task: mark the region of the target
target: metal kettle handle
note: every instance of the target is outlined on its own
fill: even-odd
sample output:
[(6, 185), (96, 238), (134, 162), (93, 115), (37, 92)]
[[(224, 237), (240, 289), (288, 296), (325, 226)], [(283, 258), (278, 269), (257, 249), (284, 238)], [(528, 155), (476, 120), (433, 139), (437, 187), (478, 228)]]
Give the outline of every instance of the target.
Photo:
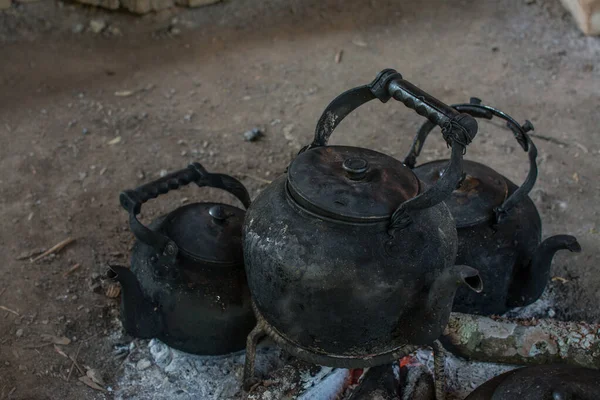
[(477, 132), (477, 122), (470, 114), (462, 113), (440, 101), (409, 82), (403, 79), (401, 74), (392, 69), (387, 69), (380, 72), (372, 83), (349, 90), (335, 98), (324, 111), (318, 122), (312, 143), (304, 147), (300, 152), (321, 146), (325, 146), (334, 130), (345, 117), (361, 105), (375, 99), (385, 103), (392, 97), (426, 118), (433, 124), (441, 127), (443, 137), (452, 150), (451, 157), (444, 175), (438, 182), (423, 193), (399, 205), (392, 215), (388, 229), (390, 234), (397, 230), (405, 228), (412, 222), (408, 212), (415, 210), (429, 208), (448, 198), (456, 187), (462, 176), (462, 158), (467, 146), (475, 136)]
[[(528, 119), (522, 126), (512, 117), (500, 110), (481, 104), (481, 100), (477, 98), (471, 98), (469, 103), (451, 105), (458, 111), (469, 114), (475, 117), (491, 120), (494, 116), (505, 120), (507, 126), (513, 133), (517, 141), (523, 150), (527, 152), (530, 166), (529, 171), (525, 180), (521, 186), (498, 207), (494, 209), (496, 222), (499, 223), (515, 205), (521, 202), (529, 193), (535, 184), (538, 173), (538, 169), (536, 160), (537, 156), (537, 149), (527, 132), (534, 130), (533, 125)], [(416, 164), (417, 158), (421, 152), (427, 137), (435, 125), (429, 122), (425, 122), (420, 128), (406, 157), (403, 163), (413, 170)]]
[(248, 191), (237, 179), (227, 175), (215, 173), (209, 173), (200, 163), (192, 163), (186, 168), (170, 174), (132, 190), (124, 190), (119, 197), (121, 206), (129, 212), (130, 227), (137, 239), (154, 248), (163, 256), (173, 260), (178, 252), (178, 247), (172, 240), (165, 236), (148, 228), (137, 219), (137, 215), (140, 213), (142, 204), (163, 194), (194, 182), (200, 187), (211, 187), (223, 189), (234, 195), (241, 201), (245, 208), (249, 207), (251, 201)]

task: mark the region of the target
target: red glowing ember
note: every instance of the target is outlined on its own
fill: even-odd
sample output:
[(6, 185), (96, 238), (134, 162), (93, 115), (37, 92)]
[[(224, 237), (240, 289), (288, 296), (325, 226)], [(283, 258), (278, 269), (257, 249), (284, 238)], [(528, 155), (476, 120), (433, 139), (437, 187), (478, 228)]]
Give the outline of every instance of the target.
[(421, 364), (416, 358), (409, 355), (410, 356), (406, 356), (399, 360), (399, 364), (401, 368), (404, 367), (408, 367), (417, 366), (421, 365)]

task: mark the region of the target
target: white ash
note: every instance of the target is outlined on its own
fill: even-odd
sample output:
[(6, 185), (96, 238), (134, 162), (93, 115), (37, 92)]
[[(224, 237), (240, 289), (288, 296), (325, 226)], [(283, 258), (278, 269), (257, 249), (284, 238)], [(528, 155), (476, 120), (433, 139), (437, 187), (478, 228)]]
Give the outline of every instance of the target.
[[(274, 400), (285, 396), (302, 400), (330, 400), (346, 398), (341, 394), (346, 390), (350, 375), (350, 370), (315, 366), (295, 361), (268, 340), (258, 346), (256, 360), (256, 376), (264, 380), (255, 391), (248, 394), (242, 390), (242, 380), (245, 351), (222, 356), (196, 356), (172, 349), (158, 340), (151, 340), (146, 347), (141, 340), (141, 345), (129, 347), (130, 353), (124, 363), (123, 371), (115, 391), (115, 399), (142, 399), (173, 400), (194, 399), (219, 400), (223, 399)], [(468, 361), (447, 353), (446, 366), (448, 400), (463, 399), (476, 388), (493, 377), (518, 367), (513, 365)], [(555, 302), (553, 291), (547, 290), (540, 300), (528, 306), (509, 311), (504, 317), (520, 319), (541, 318), (553, 313)], [(425, 348), (412, 355), (433, 374), (433, 355), (431, 350)]]
[[(269, 341), (257, 347), (256, 364), (256, 376), (268, 380), (274, 375), (278, 378), (266, 389), (247, 394), (242, 391), (242, 378), (245, 355), (244, 351), (222, 356), (201, 356), (185, 353), (171, 348), (158, 340), (153, 339), (147, 345), (129, 346), (130, 353), (124, 363), (123, 372), (115, 389), (115, 399), (140, 399), (175, 400), (192, 399), (215, 400), (228, 399), (273, 400), (281, 398), (285, 391), (295, 389), (297, 399), (334, 400), (344, 390), (344, 386), (349, 376), (349, 370), (306, 365), (300, 367), (285, 362), (290, 358)], [(280, 373), (286, 368), (294, 373)]]

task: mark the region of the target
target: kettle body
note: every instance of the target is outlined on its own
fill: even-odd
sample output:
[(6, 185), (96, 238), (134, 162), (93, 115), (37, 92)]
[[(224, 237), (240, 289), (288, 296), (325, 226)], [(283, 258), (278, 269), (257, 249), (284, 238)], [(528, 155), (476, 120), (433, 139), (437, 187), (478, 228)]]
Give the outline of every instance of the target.
[(206, 355), (224, 354), (243, 349), (247, 335), (255, 323), (243, 263), (241, 231), (245, 210), (226, 204), (206, 202), (185, 205), (155, 220), (146, 228), (137, 218), (142, 203), (161, 194), (193, 182), (200, 186), (217, 187), (231, 192), (247, 207), (250, 203), (248, 192), (236, 179), (226, 175), (209, 173), (197, 162), (189, 167), (134, 190), (121, 193), (121, 204), (130, 214), (130, 226), (137, 239), (132, 251), (130, 268), (111, 266), (111, 275), (122, 283), (122, 320), (126, 331), (133, 336), (144, 338), (158, 338), (170, 346), (187, 352)]
[[(457, 263), (464, 263), (478, 269), (484, 281), (489, 283), (480, 295), (475, 296), (459, 287), (457, 292), (453, 310), (460, 312), (486, 315), (503, 313), (512, 308), (528, 305), (540, 297), (549, 279), (552, 258), (558, 250), (567, 249), (578, 253), (581, 249), (575, 237), (568, 235), (557, 235), (542, 241), (542, 222), (538, 211), (528, 194), (535, 184), (538, 172), (536, 160), (537, 150), (527, 132), (534, 128), (529, 121), (522, 125), (503, 112), (488, 106), (481, 105), (480, 99), (473, 98), (469, 104), (456, 104), (453, 108), (480, 118), (491, 119), (495, 116), (505, 120), (520, 145), (528, 155), (530, 168), (526, 179), (520, 187), (488, 166), (466, 159), (463, 164), (464, 174), (459, 184), (446, 201), (454, 217), (458, 235)], [(417, 158), (430, 131), (434, 128), (433, 124), (425, 123), (416, 135), (412, 148), (404, 161), (426, 185), (434, 184), (444, 173), (445, 160), (438, 160), (415, 166)]]
[[(370, 84), (346, 91), (331, 102), (318, 122), (313, 142), (304, 148), (288, 167), (287, 174), (276, 179), (257, 197), (247, 211), (243, 232), (244, 258), (248, 281), (258, 319), (268, 326), (269, 335), (297, 350), (293, 355), (325, 365), (373, 365), (375, 360), (394, 359), (394, 352), (405, 345), (428, 345), (439, 337), (448, 319), (455, 290), (461, 283), (480, 291), (482, 282), (474, 268), (453, 265), (457, 249), (456, 229), (447, 206), (442, 202), (452, 191), (460, 177), (462, 156), (466, 146), (476, 134), (477, 126), (473, 117), (455, 111), (403, 79), (395, 70), (385, 70)], [(412, 171), (390, 156), (366, 148), (326, 145), (330, 135), (343, 118), (359, 106), (376, 98), (384, 102), (392, 97), (444, 127), (444, 136), (453, 149), (447, 175), (436, 185), (425, 190)]]

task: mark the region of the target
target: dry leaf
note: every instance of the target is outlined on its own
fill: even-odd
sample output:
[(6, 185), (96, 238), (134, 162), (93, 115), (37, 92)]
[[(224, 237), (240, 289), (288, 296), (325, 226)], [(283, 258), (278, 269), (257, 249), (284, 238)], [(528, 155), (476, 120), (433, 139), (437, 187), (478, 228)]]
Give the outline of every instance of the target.
[(80, 381), (89, 387), (99, 391), (106, 392), (106, 390), (101, 386), (96, 383), (90, 378), (86, 375), (79, 378), (79, 382)]
[(121, 91), (114, 92), (115, 96), (122, 97), (127, 97), (133, 95), (135, 92), (131, 90), (125, 90)]
[(66, 337), (58, 337), (53, 335), (45, 334), (41, 334), (41, 337), (43, 341), (50, 342), (54, 344), (63, 345), (67, 345), (71, 343), (70, 339)]
[(551, 280), (554, 282), (560, 282), (564, 284), (565, 283), (569, 281), (569, 280), (559, 276), (555, 276), (554, 278), (553, 276)]
[(575, 172), (572, 177), (573, 177), (574, 181), (577, 183), (581, 182), (580, 181), (580, 180), (579, 176), (577, 172)]
[(105, 295), (110, 298), (116, 298), (120, 295), (121, 289), (120, 285), (117, 283), (113, 283), (108, 286), (106, 290)]
[(88, 369), (86, 372), (87, 378), (88, 376), (91, 380), (99, 385), (105, 385), (105, 384), (102, 379), (100, 374), (97, 370), (93, 369)]
[(108, 142), (109, 145), (114, 145), (120, 143), (122, 139), (121, 136), (118, 136)]
[(341, 62), (343, 54), (343, 50), (338, 51), (335, 57), (335, 62), (339, 64)]
[(353, 44), (359, 47), (367, 47), (367, 43), (362, 40), (358, 38), (356, 38), (352, 40), (352, 42)]
[(64, 357), (68, 359), (70, 357), (65, 353), (55, 344), (54, 343), (54, 348), (57, 353)]

